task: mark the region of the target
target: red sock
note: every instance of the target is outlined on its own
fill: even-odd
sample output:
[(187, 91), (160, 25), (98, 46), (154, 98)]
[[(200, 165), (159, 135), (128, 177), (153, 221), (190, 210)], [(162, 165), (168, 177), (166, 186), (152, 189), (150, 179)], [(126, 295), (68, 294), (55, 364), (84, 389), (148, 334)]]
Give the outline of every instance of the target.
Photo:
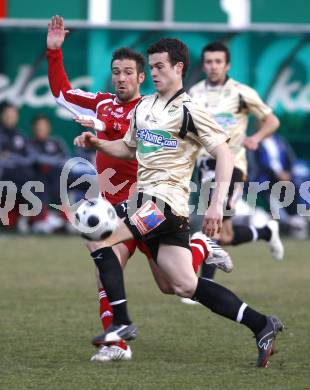
[[(111, 325), (113, 318), (113, 312), (112, 307), (111, 307), (105, 291), (102, 287), (98, 289), (99, 297), (99, 313), (103, 328), (105, 330)], [(127, 345), (126, 344), (123, 340), (119, 342), (114, 344), (125, 350), (127, 349)]]
[(192, 254), (192, 264), (195, 272), (197, 273), (199, 268), (199, 267), (202, 263), (207, 257), (209, 253), (209, 252), (205, 243), (203, 240), (196, 238), (198, 239), (191, 240), (190, 243)]

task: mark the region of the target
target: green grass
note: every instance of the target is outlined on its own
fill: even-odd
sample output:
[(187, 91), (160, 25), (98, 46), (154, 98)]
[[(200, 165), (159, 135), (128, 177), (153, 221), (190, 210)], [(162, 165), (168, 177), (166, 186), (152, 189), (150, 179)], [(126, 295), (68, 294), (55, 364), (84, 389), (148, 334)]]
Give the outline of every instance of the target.
[(10, 236), (1, 238), (0, 275), (0, 388), (4, 390), (17, 389), (84, 389), (187, 389), (310, 389), (310, 314), (309, 310), (310, 248), (309, 242), (286, 241), (286, 259), (279, 264), (271, 260), (268, 250), (263, 244), (248, 245), (230, 249), (236, 264), (231, 276), (218, 272), (217, 279), (254, 307), (266, 313), (277, 313), (287, 327), (277, 340), (278, 353), (273, 357), (269, 369), (255, 370), (256, 346), (250, 332), (244, 327), (217, 316), (200, 306), (188, 306), (180, 304), (178, 298), (161, 294), (152, 279), (146, 260), (138, 254), (130, 260), (126, 272), (126, 282), (131, 316), (140, 329), (139, 337), (132, 345), (134, 356), (133, 361), (102, 364), (93, 364), (88, 361), (94, 351), (90, 343), (91, 337), (101, 332), (98, 316), (97, 293), (95, 285), (93, 265), (84, 246), (83, 241), (78, 238), (62, 238), (56, 237), (42, 238)]

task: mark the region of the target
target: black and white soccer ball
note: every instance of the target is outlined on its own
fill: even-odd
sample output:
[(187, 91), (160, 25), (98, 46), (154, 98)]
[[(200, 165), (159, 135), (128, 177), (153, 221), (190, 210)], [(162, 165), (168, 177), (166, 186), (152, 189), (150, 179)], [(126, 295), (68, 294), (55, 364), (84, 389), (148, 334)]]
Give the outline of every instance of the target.
[(106, 200), (100, 197), (86, 200), (79, 206), (75, 214), (75, 224), (76, 228), (80, 231), (81, 235), (85, 238), (92, 241), (99, 241), (104, 239), (110, 236), (116, 228), (118, 224), (117, 214), (113, 206)]

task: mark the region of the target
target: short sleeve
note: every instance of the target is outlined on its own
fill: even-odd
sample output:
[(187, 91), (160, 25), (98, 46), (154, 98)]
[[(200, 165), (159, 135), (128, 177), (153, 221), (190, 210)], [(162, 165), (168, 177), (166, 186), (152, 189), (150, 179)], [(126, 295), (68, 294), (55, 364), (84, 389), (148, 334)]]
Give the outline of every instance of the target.
[(242, 97), (248, 109), (254, 116), (260, 120), (264, 120), (272, 111), (271, 108), (264, 103), (258, 94), (255, 90), (245, 85), (239, 85), (240, 90), (240, 94)]

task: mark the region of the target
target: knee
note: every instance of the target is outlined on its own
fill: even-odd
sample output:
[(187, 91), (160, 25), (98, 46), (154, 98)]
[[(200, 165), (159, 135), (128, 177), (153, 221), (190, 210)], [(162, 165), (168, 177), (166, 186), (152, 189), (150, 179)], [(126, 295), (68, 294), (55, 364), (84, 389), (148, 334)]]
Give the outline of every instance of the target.
[(196, 288), (195, 284), (187, 282), (188, 283), (185, 283), (173, 285), (173, 289), (175, 294), (181, 297), (188, 298), (192, 298), (195, 292)]
[(86, 244), (87, 247), (90, 252), (91, 253), (99, 249), (100, 249), (104, 248), (104, 244), (102, 242), (92, 241), (87, 241)]
[(171, 295), (175, 294), (175, 292), (172, 286), (168, 283), (162, 283), (158, 285), (159, 288), (161, 292), (165, 294), (169, 294)]

